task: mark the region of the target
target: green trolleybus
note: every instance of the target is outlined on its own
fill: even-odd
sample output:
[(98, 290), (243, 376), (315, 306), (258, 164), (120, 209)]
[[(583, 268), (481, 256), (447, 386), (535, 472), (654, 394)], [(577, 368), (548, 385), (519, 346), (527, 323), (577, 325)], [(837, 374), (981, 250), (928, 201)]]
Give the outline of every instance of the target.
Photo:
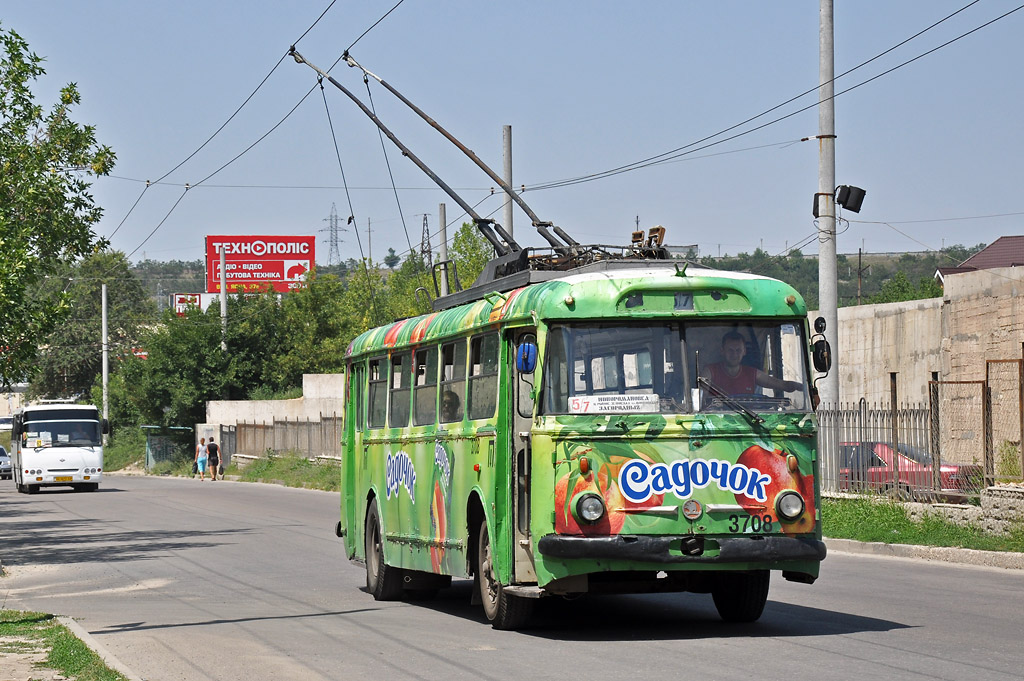
[(821, 536), (817, 438), (812, 371), (828, 371), (828, 343), (813, 341), (802, 296), (780, 280), (680, 266), (670, 259), (596, 260), (562, 272), (517, 266), (501, 286), (485, 284), (435, 301), (435, 312), (365, 332), (347, 350), (341, 520), (337, 529), (350, 559), (365, 562), (367, 587), (378, 600), (446, 587), (453, 578), (472, 578), (488, 619), (499, 629), (523, 626), (537, 597), (597, 593), (690, 591), (709, 594), (726, 621), (755, 621), (763, 611), (773, 570), (790, 581), (813, 583), (826, 552)]

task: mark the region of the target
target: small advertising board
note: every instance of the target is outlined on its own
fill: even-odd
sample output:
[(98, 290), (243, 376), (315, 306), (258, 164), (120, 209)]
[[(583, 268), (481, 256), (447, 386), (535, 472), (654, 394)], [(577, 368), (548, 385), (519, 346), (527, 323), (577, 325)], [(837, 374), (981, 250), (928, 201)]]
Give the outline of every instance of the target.
[(207, 293), (176, 293), (172, 295), (172, 302), (175, 312), (179, 316), (185, 316), (187, 309), (191, 306), (198, 307), (204, 311), (216, 302), (219, 304), (219, 295)]
[(207, 235), (206, 242), (207, 293), (219, 293), (221, 283), (220, 258), (222, 249), (225, 255), (226, 286), (229, 293), (256, 292), (270, 290), (285, 292), (305, 286), (305, 276), (315, 263), (315, 236), (297, 236)]

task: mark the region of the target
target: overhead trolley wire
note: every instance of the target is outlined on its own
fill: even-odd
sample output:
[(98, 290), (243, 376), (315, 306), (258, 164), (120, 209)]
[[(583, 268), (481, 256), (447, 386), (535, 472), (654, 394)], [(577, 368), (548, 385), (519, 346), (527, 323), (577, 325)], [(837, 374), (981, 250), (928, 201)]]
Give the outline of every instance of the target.
[(396, 4), (367, 29), (346, 48), (345, 53), (349, 52), (358, 42), (385, 19), (404, 2), (404, 0), (400, 0)]
[[(383, 140), (383, 132), (378, 128), (377, 131), (392, 187), (408, 246), (412, 250), (413, 248), (397, 191), (388, 155), (386, 146)], [(376, 116), (375, 106), (372, 97), (368, 78), (364, 73), (363, 81), (366, 86), (370, 107), (372, 112)]]
[[(817, 106), (818, 102), (749, 130), (686, 152), (686, 150), (713, 139), (765, 116), (820, 89), (824, 83), (807, 90), (781, 103), (722, 130), (677, 148), (634, 162), (599, 172), (527, 187), (527, 191), (535, 191), (573, 185), (600, 179), (666, 162), (687, 154), (696, 152), (756, 131)], [(962, 12), (981, 0), (974, 0), (968, 4), (893, 46), (838, 75), (828, 82), (833, 82), (858, 70), (913, 40)], [(852, 90), (932, 53), (1021, 9), (1019, 7), (926, 52), (861, 83), (834, 94), (833, 98)]]
[[(153, 182), (146, 180), (146, 185), (135, 202), (115, 229), (108, 238), (112, 237), (118, 231), (135, 209), (148, 189), (153, 185), (162, 181), (189, 161), (221, 133), (224, 129), (253, 98), (269, 79), (288, 55), (287, 50), (250, 94), (213, 134), (180, 162)], [(323, 18), (337, 0), (331, 0), (328, 6), (318, 17), (300, 36), (295, 42), (296, 44), (309, 33)], [(226, 164), (197, 184), (200, 184), (219, 172), (232, 163), (267, 136), (265, 135), (244, 151)], [(170, 212), (160, 221), (160, 226), (169, 217)], [(153, 236), (156, 230), (153, 230), (143, 243)], [(142, 243), (131, 252), (137, 252), (142, 245)], [(181, 196), (174, 205), (180, 204)]]
[[(332, 137), (342, 181), (345, 188), (345, 193), (349, 208), (349, 221), (355, 223), (355, 213), (351, 199), (351, 195), (348, 189), (339, 147), (333, 124), (322, 81), (322, 76), (318, 80)], [(359, 234), (358, 224), (356, 222), (354, 229), (361, 260), (371, 298), (371, 305), (373, 310), (374, 324), (379, 323), (380, 319), (373, 287), (365, 255), (363, 251)]]

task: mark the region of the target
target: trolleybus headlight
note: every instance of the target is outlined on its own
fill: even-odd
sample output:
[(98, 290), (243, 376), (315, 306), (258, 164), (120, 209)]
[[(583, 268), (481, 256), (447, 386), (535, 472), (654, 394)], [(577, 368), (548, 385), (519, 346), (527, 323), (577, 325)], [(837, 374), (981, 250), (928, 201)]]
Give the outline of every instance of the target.
[(790, 490), (784, 492), (777, 497), (775, 506), (778, 517), (783, 520), (791, 521), (797, 519), (803, 514), (805, 507), (804, 501), (800, 494), (794, 491)]
[(573, 505), (574, 511), (574, 515), (579, 521), (590, 524), (594, 523), (601, 519), (605, 513), (605, 507), (603, 498), (598, 494), (591, 492), (585, 492), (577, 496)]

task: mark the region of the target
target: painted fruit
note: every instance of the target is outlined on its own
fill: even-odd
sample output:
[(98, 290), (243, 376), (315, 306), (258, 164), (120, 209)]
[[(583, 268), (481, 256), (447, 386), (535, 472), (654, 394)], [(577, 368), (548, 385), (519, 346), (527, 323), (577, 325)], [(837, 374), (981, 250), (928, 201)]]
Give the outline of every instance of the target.
[[(610, 505), (609, 508), (622, 508), (628, 511), (633, 511), (655, 507), (663, 505), (664, 501), (664, 493), (653, 494), (646, 500), (642, 502), (635, 502), (627, 499), (619, 494), (621, 501), (621, 505), (613, 506)], [(633, 460), (633, 457), (613, 456), (608, 466), (609, 474), (613, 481), (619, 480), (619, 470), (627, 463)], [(634, 450), (636, 457), (653, 464), (654, 460), (649, 456), (638, 451)]]
[(443, 544), (447, 539), (447, 515), (444, 497), (440, 482), (436, 480), (432, 497), (431, 510), (431, 517), (434, 534), (433, 538), (434, 542), (430, 547), (430, 553), (432, 566), (434, 573), (440, 573), (445, 552)]
[[(769, 451), (757, 445), (753, 445), (745, 450), (738, 459), (738, 463), (772, 477), (770, 482), (765, 486), (766, 502), (762, 503), (740, 494), (735, 495), (737, 502), (750, 513), (755, 515), (767, 513), (775, 516), (775, 500), (780, 493), (786, 490), (794, 490), (800, 493), (806, 505), (803, 514), (791, 522), (778, 519), (783, 532), (787, 534), (798, 534), (812, 532), (815, 526), (815, 516), (813, 476), (802, 474), (796, 465), (796, 460), (782, 450)], [(766, 505), (766, 509), (761, 508)]]
[(578, 523), (571, 510), (570, 504), (577, 494), (587, 491), (592, 491), (604, 497), (607, 509), (622, 508), (623, 500), (615, 484), (609, 482), (608, 477), (603, 471), (596, 474), (592, 471), (584, 475), (578, 474), (570, 491), (570, 476), (569, 472), (557, 481), (555, 489), (555, 531), (560, 534), (572, 534), (588, 536), (605, 536), (620, 533), (625, 515), (621, 512), (606, 512), (598, 522), (592, 524)]

